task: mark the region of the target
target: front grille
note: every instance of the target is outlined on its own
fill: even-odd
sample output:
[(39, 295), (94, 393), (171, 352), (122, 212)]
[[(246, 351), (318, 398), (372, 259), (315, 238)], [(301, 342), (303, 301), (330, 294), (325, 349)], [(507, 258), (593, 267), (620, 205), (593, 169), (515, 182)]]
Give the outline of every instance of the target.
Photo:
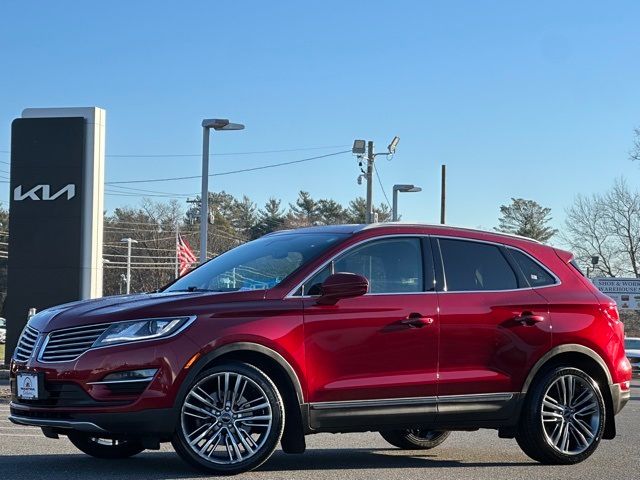
[(100, 324), (96, 325), (92, 325), (63, 329), (50, 333), (43, 352), (40, 359), (45, 362), (61, 362), (72, 361), (76, 359), (90, 348), (94, 343), (106, 330), (111, 324)]
[(23, 331), (17, 346), (15, 350), (14, 355), (15, 360), (22, 362), (26, 362), (30, 358), (32, 354), (38, 338), (39, 332), (35, 329), (27, 325)]

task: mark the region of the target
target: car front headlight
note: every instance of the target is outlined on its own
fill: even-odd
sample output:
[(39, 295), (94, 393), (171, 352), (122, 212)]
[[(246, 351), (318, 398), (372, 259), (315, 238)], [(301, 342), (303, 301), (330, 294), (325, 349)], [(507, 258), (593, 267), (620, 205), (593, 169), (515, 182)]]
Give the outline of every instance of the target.
[(113, 323), (95, 342), (92, 347), (101, 347), (131, 342), (163, 338), (173, 335), (192, 321), (196, 317), (174, 317), (170, 318), (163, 318), (139, 320)]

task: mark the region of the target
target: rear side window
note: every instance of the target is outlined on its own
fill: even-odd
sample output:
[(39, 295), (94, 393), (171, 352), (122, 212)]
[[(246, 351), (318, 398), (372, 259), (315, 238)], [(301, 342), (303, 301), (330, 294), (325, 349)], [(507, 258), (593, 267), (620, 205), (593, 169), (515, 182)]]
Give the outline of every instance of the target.
[(508, 290), (518, 288), (517, 276), (509, 264), (498, 246), (490, 244), (455, 239), (439, 239), (447, 291), (472, 291), (495, 290)]
[(527, 281), (531, 287), (538, 287), (556, 284), (555, 278), (544, 268), (530, 257), (519, 250), (510, 249), (510, 252), (516, 262), (520, 268)]

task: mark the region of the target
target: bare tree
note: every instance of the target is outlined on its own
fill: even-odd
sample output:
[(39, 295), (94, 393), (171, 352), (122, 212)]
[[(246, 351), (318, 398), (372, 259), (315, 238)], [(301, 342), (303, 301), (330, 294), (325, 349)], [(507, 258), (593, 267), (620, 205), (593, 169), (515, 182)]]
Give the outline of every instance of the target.
[(632, 150), (631, 150), (629, 155), (631, 160), (640, 161), (640, 128), (636, 128), (634, 131), (634, 144)]
[(597, 255), (600, 259), (594, 270), (608, 276), (632, 275), (640, 278), (640, 193), (630, 190), (623, 179), (618, 179), (610, 190), (604, 194), (588, 197), (578, 196), (571, 207), (566, 212), (566, 229), (562, 236), (563, 240), (576, 255), (579, 261), (584, 264), (589, 264), (591, 256)]
[(607, 276), (613, 277), (622, 275), (624, 260), (615, 244), (614, 234), (609, 229), (605, 216), (606, 205), (602, 198), (596, 195), (589, 197), (578, 195), (572, 206), (566, 210), (565, 228), (560, 235), (561, 241), (566, 244), (575, 255), (578, 262), (584, 265), (590, 265), (592, 256), (599, 256), (599, 261), (595, 268), (595, 272)]

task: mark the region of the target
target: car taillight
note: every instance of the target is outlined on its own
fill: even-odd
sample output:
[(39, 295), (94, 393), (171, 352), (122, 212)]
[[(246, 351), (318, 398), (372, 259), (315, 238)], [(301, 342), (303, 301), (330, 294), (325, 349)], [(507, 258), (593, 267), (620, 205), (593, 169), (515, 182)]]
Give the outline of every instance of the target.
[(616, 303), (611, 303), (603, 307), (602, 310), (606, 317), (613, 322), (618, 322), (620, 319), (619, 314)]

